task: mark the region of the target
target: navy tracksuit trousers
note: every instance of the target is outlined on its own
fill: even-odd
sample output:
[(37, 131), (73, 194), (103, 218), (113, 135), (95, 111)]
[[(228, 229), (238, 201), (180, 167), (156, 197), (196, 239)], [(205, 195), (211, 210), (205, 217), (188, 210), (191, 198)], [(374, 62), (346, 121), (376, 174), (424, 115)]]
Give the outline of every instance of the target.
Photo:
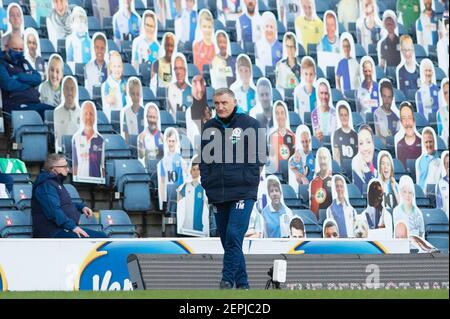
[(237, 288), (244, 287), (248, 287), (248, 279), (247, 275), (244, 255), (242, 249), (243, 240), (249, 225), (250, 216), (255, 202), (253, 199), (247, 199), (245, 200), (228, 202), (216, 204), (217, 212), (215, 216), (217, 226), (224, 252), (222, 276), (222, 281), (228, 282)]

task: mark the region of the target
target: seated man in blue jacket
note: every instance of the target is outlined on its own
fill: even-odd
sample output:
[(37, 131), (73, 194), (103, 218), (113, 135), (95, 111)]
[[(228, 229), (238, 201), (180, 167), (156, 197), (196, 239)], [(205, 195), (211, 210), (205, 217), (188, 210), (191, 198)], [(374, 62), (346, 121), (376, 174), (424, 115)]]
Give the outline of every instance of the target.
[(216, 222), (224, 252), (222, 278), (220, 285), (220, 289), (248, 289), (249, 285), (242, 246), (244, 237), (249, 225), (250, 215), (257, 197), (261, 168), (267, 161), (266, 131), (257, 120), (248, 115), (238, 106), (234, 93), (226, 87), (216, 90), (213, 98), (216, 112), (216, 116), (204, 125), (201, 144), (201, 161), (200, 165), (202, 185), (205, 189), (208, 201), (216, 207), (217, 211), (215, 215)]
[(107, 238), (104, 233), (82, 228), (78, 225), (81, 214), (85, 214), (89, 219), (93, 214), (92, 210), (83, 203), (73, 203), (70, 196), (63, 183), (68, 173), (68, 164), (63, 154), (50, 154), (47, 159), (44, 165), (44, 170), (37, 177), (33, 185), (31, 204), (31, 211), (33, 223), (33, 237), (38, 238), (81, 238), (85, 237), (96, 238)]
[(9, 49), (0, 53), (0, 88), (2, 93), (3, 107), (4, 112), (9, 113), (14, 110), (33, 110), (38, 112), (44, 120), (44, 111), (54, 107), (40, 102), (38, 87), (42, 80), (40, 75), (30, 64), (24, 57), (23, 49), (24, 45), (22, 38), (16, 35), (12, 35), (9, 40), (8, 45)]

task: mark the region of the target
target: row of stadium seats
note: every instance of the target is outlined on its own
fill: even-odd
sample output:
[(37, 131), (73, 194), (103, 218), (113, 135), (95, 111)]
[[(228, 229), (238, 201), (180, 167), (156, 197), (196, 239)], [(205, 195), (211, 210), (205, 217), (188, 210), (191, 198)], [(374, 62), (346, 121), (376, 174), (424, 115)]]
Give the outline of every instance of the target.
[[(135, 225), (133, 225), (127, 213), (122, 210), (101, 210), (98, 215), (88, 218), (82, 215), (80, 221), (80, 225), (88, 229), (105, 232), (108, 237), (115, 238), (128, 238), (138, 236)], [(25, 210), (0, 210), (0, 238), (32, 238), (32, 222), (30, 212)], [(425, 239), (442, 251), (449, 251), (448, 241), (449, 229), (448, 220), (444, 212), (439, 209), (422, 209), (425, 227)], [(301, 218), (304, 222), (307, 238), (322, 238), (322, 229), (324, 221), (326, 217), (326, 210), (319, 210), (320, 217), (318, 221), (315, 215), (308, 209), (293, 209), (293, 213)], [(362, 209), (356, 210), (360, 214)]]
[[(97, 231), (103, 231), (109, 238), (130, 238), (137, 237), (136, 227), (131, 221), (127, 213), (122, 210), (101, 210), (98, 215), (94, 214), (91, 218), (87, 218), (85, 215), (81, 215), (80, 222), (81, 227)], [(32, 220), (30, 211), (13, 210), (0, 210), (0, 238), (32, 238)]]

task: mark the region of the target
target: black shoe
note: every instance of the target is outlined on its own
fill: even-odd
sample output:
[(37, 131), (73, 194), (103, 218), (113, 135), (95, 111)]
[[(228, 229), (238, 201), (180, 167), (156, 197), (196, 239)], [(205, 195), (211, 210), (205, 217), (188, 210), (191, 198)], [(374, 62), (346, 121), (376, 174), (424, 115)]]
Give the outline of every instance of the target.
[(231, 282), (223, 281), (223, 279), (220, 283), (220, 289), (233, 289), (233, 284), (229, 283)]

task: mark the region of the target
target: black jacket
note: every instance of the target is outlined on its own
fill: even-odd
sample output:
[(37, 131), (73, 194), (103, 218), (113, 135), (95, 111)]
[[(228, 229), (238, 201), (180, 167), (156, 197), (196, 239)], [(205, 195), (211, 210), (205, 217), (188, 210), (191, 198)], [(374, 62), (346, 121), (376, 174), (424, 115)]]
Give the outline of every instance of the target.
[(257, 120), (249, 116), (238, 108), (228, 124), (223, 123), (217, 116), (206, 123), (203, 130), (201, 146), (201, 161), (200, 165), (201, 175), (201, 182), (210, 203), (219, 203), (249, 199), (257, 199), (257, 195), (260, 178), (260, 169), (266, 162), (266, 133)]

